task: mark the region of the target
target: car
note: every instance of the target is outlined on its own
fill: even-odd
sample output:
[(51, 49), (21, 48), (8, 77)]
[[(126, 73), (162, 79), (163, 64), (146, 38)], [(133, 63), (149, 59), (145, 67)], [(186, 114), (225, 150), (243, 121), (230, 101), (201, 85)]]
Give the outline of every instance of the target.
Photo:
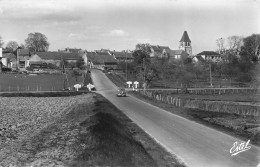
[(118, 91), (117, 96), (120, 97), (126, 97), (126, 93), (125, 88), (119, 88)]

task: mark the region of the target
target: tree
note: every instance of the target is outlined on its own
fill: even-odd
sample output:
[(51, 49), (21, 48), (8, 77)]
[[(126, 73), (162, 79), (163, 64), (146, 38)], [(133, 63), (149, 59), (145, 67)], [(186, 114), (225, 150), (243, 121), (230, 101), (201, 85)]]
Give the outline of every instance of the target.
[(137, 77), (141, 80), (146, 83), (146, 84), (148, 87), (150, 83), (154, 78), (158, 77), (158, 70), (155, 65), (155, 63), (151, 61), (149, 54), (149, 50), (146, 44), (138, 44), (137, 47), (138, 45), (137, 49), (133, 52), (134, 61), (133, 63), (135, 64), (137, 72)]
[(23, 50), (24, 49), (26, 48), (24, 44), (22, 43), (21, 42), (20, 46)]
[(0, 47), (2, 48), (4, 44), (4, 43), (1, 36), (0, 37)]
[(243, 61), (250, 61), (257, 62), (259, 60), (260, 52), (260, 34), (252, 34), (252, 35), (245, 38), (244, 38), (243, 42), (244, 44), (241, 48), (241, 52), (240, 54), (242, 60), (243, 58)]
[(243, 44), (243, 37), (241, 36), (237, 36), (233, 35), (235, 36), (231, 36), (227, 38), (227, 43), (229, 51), (233, 51), (234, 52), (239, 53), (241, 48)]
[(14, 51), (17, 49), (19, 45), (18, 44), (16, 41), (9, 41), (6, 46), (6, 48), (11, 49)]
[(85, 65), (85, 63), (83, 59), (80, 59), (76, 61), (76, 67), (80, 69)]
[(151, 51), (151, 49), (150, 44), (146, 43), (147, 44), (142, 44), (140, 43), (136, 45), (136, 50), (141, 50), (145, 52), (146, 52), (146, 54), (150, 55)]
[(25, 45), (30, 51), (35, 52), (43, 52), (48, 51), (49, 45), (50, 45), (48, 41), (46, 36), (45, 35), (38, 32), (34, 32), (36, 33), (30, 33), (25, 41)]
[(220, 38), (216, 40), (216, 45), (217, 43), (219, 53), (224, 53), (225, 52), (225, 48), (224, 43), (225, 45), (225, 39), (224, 38)]
[(150, 57), (148, 53), (146, 51), (142, 50), (136, 50), (133, 52), (134, 62), (135, 64), (139, 66), (143, 64), (145, 62), (147, 63), (145, 64), (150, 63)]

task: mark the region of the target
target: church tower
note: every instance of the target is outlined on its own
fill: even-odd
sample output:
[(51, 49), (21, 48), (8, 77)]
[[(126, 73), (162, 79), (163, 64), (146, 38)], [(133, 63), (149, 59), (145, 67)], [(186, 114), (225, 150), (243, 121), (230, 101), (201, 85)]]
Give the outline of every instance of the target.
[(180, 41), (179, 40), (180, 44), (179, 49), (182, 50), (186, 51), (189, 55), (190, 57), (192, 54), (191, 40), (189, 38), (187, 31), (184, 31), (183, 35)]

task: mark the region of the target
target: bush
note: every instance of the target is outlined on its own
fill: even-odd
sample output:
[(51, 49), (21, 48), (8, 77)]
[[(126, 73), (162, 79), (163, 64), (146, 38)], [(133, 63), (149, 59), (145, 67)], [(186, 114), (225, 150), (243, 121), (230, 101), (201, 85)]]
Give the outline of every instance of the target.
[(33, 71), (33, 68), (29, 67), (26, 67), (26, 70), (29, 71)]
[(47, 68), (52, 69), (59, 69), (59, 67), (51, 63), (48, 63), (47, 66)]
[(236, 79), (237, 82), (248, 82), (252, 81), (252, 77), (247, 73), (243, 73), (239, 74), (239, 75)]
[(3, 67), (2, 70), (2, 72), (11, 72), (12, 70), (12, 69), (7, 67)]

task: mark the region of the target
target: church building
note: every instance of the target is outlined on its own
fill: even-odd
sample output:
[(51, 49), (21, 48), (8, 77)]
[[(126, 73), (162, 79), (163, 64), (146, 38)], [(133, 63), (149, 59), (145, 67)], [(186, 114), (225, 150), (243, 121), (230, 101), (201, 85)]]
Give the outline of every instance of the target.
[(192, 50), (191, 41), (188, 35), (187, 31), (184, 31), (184, 32), (180, 41), (179, 40), (180, 44), (179, 49), (182, 50), (184, 50), (190, 57), (192, 54)]

